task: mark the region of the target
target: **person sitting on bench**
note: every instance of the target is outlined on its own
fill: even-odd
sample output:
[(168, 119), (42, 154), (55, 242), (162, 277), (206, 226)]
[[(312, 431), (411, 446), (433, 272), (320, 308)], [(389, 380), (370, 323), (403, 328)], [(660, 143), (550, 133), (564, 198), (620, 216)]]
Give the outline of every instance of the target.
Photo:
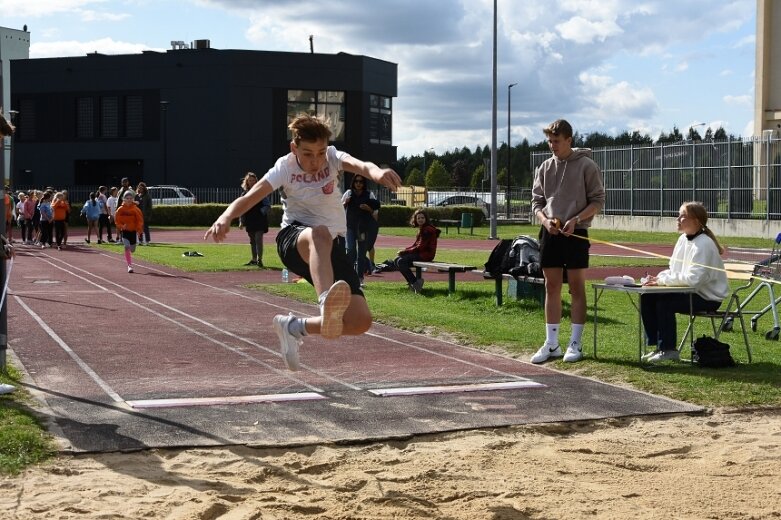
[[(415, 241), (412, 245), (397, 252), (398, 256), (392, 260), (386, 260), (385, 265), (396, 269), (402, 274), (413, 292), (418, 293), (422, 289), (424, 281), (412, 272), (413, 263), (417, 261), (432, 261), (435, 257), (437, 246), (437, 240), (440, 234), (441, 230), (432, 225), (425, 210), (419, 207), (413, 214), (410, 221), (411, 226), (419, 228)], [(378, 265), (377, 273), (385, 270), (383, 266)]]

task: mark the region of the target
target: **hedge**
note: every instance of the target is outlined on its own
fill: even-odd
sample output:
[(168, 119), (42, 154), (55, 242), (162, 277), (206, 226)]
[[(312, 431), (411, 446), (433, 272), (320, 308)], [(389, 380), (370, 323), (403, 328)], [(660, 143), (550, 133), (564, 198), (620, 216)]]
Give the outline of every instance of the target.
[[(150, 224), (154, 226), (190, 226), (209, 227), (224, 211), (228, 205), (223, 203), (208, 203), (192, 205), (160, 205), (153, 208)], [(430, 207), (426, 209), (430, 219), (435, 223), (442, 219), (460, 219), (463, 212), (472, 213), (475, 226), (481, 226), (485, 221), (485, 217), (480, 208), (469, 206), (449, 206), (445, 207)], [(386, 205), (381, 208), (379, 215), (379, 226), (398, 227), (408, 226), (414, 209), (406, 206), (398, 205)], [(282, 215), (282, 209), (281, 205), (274, 205), (269, 212), (269, 226), (276, 227), (280, 226)], [(70, 224), (74, 226), (85, 225), (86, 219), (80, 216), (78, 211), (71, 211), (70, 218)]]

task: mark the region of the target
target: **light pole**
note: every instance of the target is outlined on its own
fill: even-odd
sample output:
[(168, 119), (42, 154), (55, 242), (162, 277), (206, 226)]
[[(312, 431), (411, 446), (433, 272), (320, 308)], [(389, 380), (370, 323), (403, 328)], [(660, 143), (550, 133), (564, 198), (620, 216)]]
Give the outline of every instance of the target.
[(493, 44), (492, 67), (492, 97), (491, 156), (491, 188), (490, 221), (490, 228), (489, 239), (498, 239), (497, 232), (497, 176), (496, 172), (497, 168), (497, 0), (493, 1)]
[(507, 145), (508, 149), (507, 164), (507, 182), (506, 205), (506, 219), (510, 218), (511, 205), (510, 201), (511, 187), (511, 88), (518, 84), (516, 83), (508, 84), (508, 112), (507, 116), (508, 120), (507, 127)]
[(426, 171), (426, 157), (428, 152), (434, 152), (434, 148), (429, 148), (423, 151), (423, 171), (422, 173), (425, 181)]
[(691, 125), (690, 125), (689, 129), (688, 136), (687, 135), (688, 140), (694, 140), (693, 138), (694, 130), (696, 127), (703, 126), (707, 126), (707, 123), (696, 123)]
[(168, 184), (168, 162), (167, 129), (167, 116), (169, 101), (161, 100), (160, 102), (160, 106), (162, 114), (163, 136), (163, 182), (160, 184)]

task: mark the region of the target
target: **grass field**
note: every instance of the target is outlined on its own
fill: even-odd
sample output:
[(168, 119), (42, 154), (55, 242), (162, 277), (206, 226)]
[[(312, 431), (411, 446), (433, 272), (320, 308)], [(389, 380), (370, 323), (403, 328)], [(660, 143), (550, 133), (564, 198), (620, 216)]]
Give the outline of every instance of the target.
[[(552, 367), (620, 385), (627, 385), (652, 393), (703, 405), (736, 408), (781, 406), (781, 342), (764, 339), (764, 332), (773, 325), (771, 316), (762, 317), (757, 332), (749, 332), (755, 362), (748, 364), (739, 331), (725, 333), (721, 338), (732, 345), (733, 356), (740, 362), (735, 368), (705, 369), (683, 362), (650, 367), (642, 366), (637, 361), (637, 313), (625, 294), (607, 292), (600, 298), (599, 359), (592, 357), (593, 319), (591, 307), (594, 292), (588, 289), (589, 313), (584, 340), (586, 359), (573, 365), (554, 360)], [(370, 280), (366, 292), (369, 305), (377, 321), (416, 332), (441, 335), (458, 342), (526, 359), (544, 342), (544, 316), (539, 304), (532, 300), (506, 300), (501, 308), (494, 304), (494, 284), (490, 282), (459, 282), (456, 295), (447, 296), (447, 282), (427, 282), (422, 295), (412, 294), (403, 283)], [(14, 473), (49, 456), (53, 451), (52, 443), (30, 411), (31, 396), (21, 390), (0, 397), (0, 473)], [(232, 267), (246, 262), (247, 245), (201, 243), (195, 244), (155, 244), (137, 249), (136, 256), (144, 260), (189, 271), (258, 270), (254, 267)], [(678, 235), (671, 233), (595, 232), (591, 236), (600, 240), (615, 242), (672, 244)], [(309, 284), (280, 284), (254, 285), (259, 290), (312, 302), (315, 297)], [(436, 259), (448, 262), (482, 265), (488, 257), (485, 251), (440, 248)], [(659, 270), (665, 263), (663, 259), (652, 259), (592, 257), (592, 265), (646, 266)], [(754, 239), (732, 239), (724, 241), (727, 246), (768, 247), (767, 241)], [(534, 226), (512, 226), (502, 229), (501, 236), (509, 237), (537, 232)], [(264, 262), (268, 268), (281, 269), (274, 247), (267, 243)], [(569, 336), (568, 297), (565, 293), (562, 338)], [(383, 229), (386, 234), (414, 237), (414, 228)], [(8, 374), (0, 375), (0, 381), (14, 383), (20, 376), (12, 367)], [(767, 301), (766, 290), (753, 301), (752, 308), (761, 308)], [(395, 249), (378, 249), (377, 260), (395, 256)], [(698, 334), (711, 334), (708, 322), (698, 321)], [(196, 258), (183, 257), (182, 252), (192, 250), (202, 252), (205, 256)], [(103, 245), (98, 247), (119, 252), (119, 246)], [(682, 334), (685, 317), (681, 317), (679, 330)], [(447, 238), (469, 237), (462, 234)]]

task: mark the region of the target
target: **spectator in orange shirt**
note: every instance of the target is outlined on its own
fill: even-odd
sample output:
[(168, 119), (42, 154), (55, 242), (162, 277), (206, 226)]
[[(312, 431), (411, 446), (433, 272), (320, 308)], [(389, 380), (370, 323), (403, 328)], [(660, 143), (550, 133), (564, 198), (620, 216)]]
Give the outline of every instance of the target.
[(144, 223), (143, 214), (134, 201), (135, 197), (135, 193), (131, 190), (124, 191), (122, 205), (117, 208), (115, 215), (115, 220), (117, 232), (121, 233), (122, 241), (124, 245), (124, 253), (127, 264), (127, 269), (128, 273), (133, 273), (132, 258), (131, 253), (135, 251), (136, 247), (138, 234), (144, 231)]
[(56, 192), (51, 205), (53, 215), (55, 238), (58, 250), (60, 250), (65, 246), (64, 242), (66, 229), (65, 227), (67, 218), (70, 208), (62, 192)]

